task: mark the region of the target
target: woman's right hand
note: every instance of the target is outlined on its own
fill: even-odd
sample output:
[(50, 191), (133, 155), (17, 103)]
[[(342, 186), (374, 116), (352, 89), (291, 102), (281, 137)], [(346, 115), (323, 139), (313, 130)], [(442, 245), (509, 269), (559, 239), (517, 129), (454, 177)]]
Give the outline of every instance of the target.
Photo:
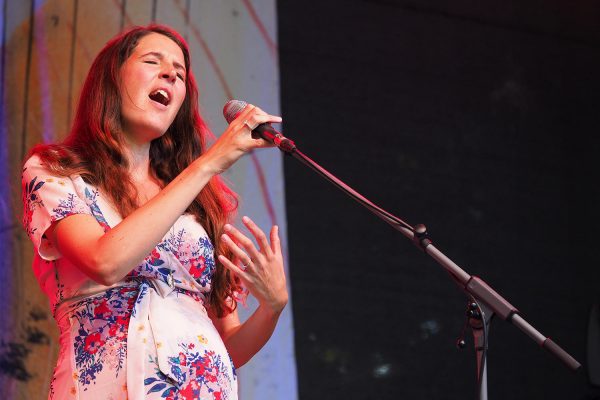
[(263, 123), (278, 123), (282, 121), (281, 117), (270, 115), (254, 105), (248, 104), (230, 124), (223, 134), (219, 138), (204, 154), (201, 158), (213, 174), (219, 174), (225, 171), (241, 157), (245, 153), (255, 148), (274, 147), (275, 145), (261, 138), (253, 138), (251, 132), (259, 125)]

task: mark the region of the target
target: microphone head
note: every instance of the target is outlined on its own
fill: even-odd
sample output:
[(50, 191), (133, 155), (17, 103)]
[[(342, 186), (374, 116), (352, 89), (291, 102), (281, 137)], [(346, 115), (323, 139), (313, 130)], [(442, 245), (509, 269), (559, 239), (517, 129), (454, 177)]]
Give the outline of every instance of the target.
[(248, 104), (244, 101), (234, 99), (227, 102), (224, 106), (223, 110), (223, 114), (227, 122), (227, 123), (231, 123), (237, 116)]

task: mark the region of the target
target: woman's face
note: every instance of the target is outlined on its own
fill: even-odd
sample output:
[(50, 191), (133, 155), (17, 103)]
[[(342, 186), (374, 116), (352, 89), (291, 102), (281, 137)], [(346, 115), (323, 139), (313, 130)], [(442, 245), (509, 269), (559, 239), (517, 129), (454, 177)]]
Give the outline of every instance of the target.
[(164, 134), (175, 118), (185, 97), (186, 91), (185, 81), (186, 73), (183, 53), (180, 47), (168, 37), (157, 33), (150, 33), (141, 39), (130, 56), (121, 67), (121, 78), (120, 87), (122, 104), (121, 109), (121, 114), (124, 133), (129, 140), (136, 144), (148, 143)]

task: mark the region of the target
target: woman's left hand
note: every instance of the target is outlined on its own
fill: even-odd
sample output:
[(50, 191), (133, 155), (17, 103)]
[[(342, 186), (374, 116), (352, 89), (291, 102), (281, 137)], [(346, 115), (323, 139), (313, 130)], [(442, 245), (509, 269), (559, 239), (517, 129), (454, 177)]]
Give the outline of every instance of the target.
[(248, 217), (243, 217), (242, 221), (255, 238), (260, 248), (258, 250), (252, 241), (233, 226), (228, 224), (224, 228), (225, 232), (221, 238), (231, 250), (235, 258), (241, 262), (242, 267), (236, 265), (235, 260), (230, 260), (222, 255), (218, 256), (222, 264), (242, 280), (243, 284), (255, 298), (259, 301), (260, 305), (268, 307), (273, 313), (280, 313), (288, 302), (288, 295), (280, 241), (277, 226), (272, 226), (270, 234), (270, 243), (262, 230)]

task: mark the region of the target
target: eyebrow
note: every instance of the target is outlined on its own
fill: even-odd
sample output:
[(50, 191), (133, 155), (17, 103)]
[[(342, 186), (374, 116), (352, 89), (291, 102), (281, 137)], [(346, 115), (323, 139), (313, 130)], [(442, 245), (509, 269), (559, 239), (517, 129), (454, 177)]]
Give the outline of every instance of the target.
[[(162, 60), (165, 58), (163, 53), (154, 51), (150, 51), (150, 52), (144, 54), (139, 57), (141, 58), (150, 55)], [(186, 70), (184, 66), (178, 62), (174, 60), (173, 64), (176, 69), (179, 69), (185, 72), (186, 72)]]

